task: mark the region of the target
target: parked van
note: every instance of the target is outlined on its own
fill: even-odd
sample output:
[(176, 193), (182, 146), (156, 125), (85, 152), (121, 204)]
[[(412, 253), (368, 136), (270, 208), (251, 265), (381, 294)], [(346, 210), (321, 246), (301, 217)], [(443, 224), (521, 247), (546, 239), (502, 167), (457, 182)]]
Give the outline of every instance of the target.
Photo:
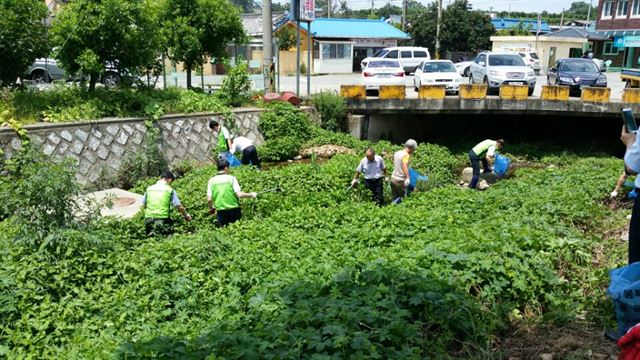
[(371, 57), (364, 58), (361, 63), (361, 69), (365, 69), (370, 59), (375, 58), (381, 59), (380, 58), (397, 60), (403, 68), (406, 74), (413, 73), (415, 70), (422, 62), (431, 60), (430, 54), (428, 49), (423, 47), (391, 47), (389, 48), (385, 48), (379, 51)]

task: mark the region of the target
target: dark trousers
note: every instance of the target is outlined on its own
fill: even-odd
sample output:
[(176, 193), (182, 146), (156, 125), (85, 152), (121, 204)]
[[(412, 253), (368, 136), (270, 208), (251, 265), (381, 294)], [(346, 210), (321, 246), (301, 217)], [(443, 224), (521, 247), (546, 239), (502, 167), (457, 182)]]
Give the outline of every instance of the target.
[(235, 209), (221, 210), (217, 210), (217, 215), (218, 227), (224, 227), (229, 224), (233, 223), (241, 219), (241, 208), (233, 208)]
[(376, 179), (365, 179), (364, 182), (365, 186), (372, 192), (372, 197), (373, 201), (377, 203), (379, 206), (383, 206), (383, 178), (378, 178)]
[(241, 161), (243, 165), (251, 165), (255, 166), (259, 169), (261, 168), (261, 164), (257, 153), (256, 147), (252, 145), (244, 149), (242, 153), (242, 161)]
[[(628, 255), (628, 260), (630, 264), (640, 261), (640, 196), (637, 196), (634, 202), (630, 224), (629, 234)], [(637, 191), (640, 191), (638, 188)]]
[(145, 232), (147, 237), (160, 236), (165, 236), (171, 234), (173, 230), (173, 223), (171, 218), (160, 219), (156, 218), (145, 218)]
[(481, 160), (472, 150), (469, 153), (469, 157), (472, 165), (473, 173), (472, 179), (470, 184), (470, 188), (476, 189), (479, 180), (480, 172), (480, 162), (482, 162), (482, 165), (485, 172), (489, 172), (489, 166), (488, 162), (484, 156)]

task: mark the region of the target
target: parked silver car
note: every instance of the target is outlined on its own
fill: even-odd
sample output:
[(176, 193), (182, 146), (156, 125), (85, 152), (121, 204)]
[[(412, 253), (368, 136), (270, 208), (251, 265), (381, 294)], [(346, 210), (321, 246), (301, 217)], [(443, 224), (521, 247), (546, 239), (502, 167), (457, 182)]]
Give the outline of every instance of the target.
[[(29, 79), (37, 83), (48, 83), (52, 81), (62, 79), (66, 77), (66, 73), (58, 64), (57, 60), (50, 58), (39, 58), (25, 71), (24, 78)], [(106, 69), (100, 80), (105, 86), (110, 87), (117, 86), (121, 80), (119, 70), (112, 64), (107, 64)]]
[(536, 82), (536, 76), (534, 70), (525, 64), (522, 58), (517, 53), (507, 52), (484, 52), (479, 54), (471, 65), (469, 81), (471, 83), (488, 84), (488, 92), (494, 93), (499, 91), (501, 84), (522, 85), (527, 85), (529, 94), (532, 95)]

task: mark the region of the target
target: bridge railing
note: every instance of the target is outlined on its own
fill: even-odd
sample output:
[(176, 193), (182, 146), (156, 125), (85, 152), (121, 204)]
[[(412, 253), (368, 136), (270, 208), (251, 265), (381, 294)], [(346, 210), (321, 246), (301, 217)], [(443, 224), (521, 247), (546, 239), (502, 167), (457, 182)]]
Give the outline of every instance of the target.
[[(580, 101), (592, 103), (611, 103), (611, 89), (600, 87), (584, 87), (581, 92)], [(459, 98), (465, 100), (483, 100), (487, 98), (488, 86), (483, 84), (461, 84), (458, 93)], [(528, 86), (501, 85), (498, 97), (503, 100), (522, 101), (532, 98), (529, 94)], [(570, 101), (570, 88), (566, 86), (557, 86), (543, 85), (539, 100), (550, 101)], [(418, 99), (433, 100), (444, 100), (446, 96), (446, 85), (422, 85), (418, 90)], [(407, 86), (380, 86), (378, 98), (383, 99), (407, 99)], [(342, 85), (339, 93), (343, 98), (362, 100), (366, 99), (366, 87), (359, 85)], [(640, 104), (640, 88), (625, 88), (620, 102), (626, 104)]]

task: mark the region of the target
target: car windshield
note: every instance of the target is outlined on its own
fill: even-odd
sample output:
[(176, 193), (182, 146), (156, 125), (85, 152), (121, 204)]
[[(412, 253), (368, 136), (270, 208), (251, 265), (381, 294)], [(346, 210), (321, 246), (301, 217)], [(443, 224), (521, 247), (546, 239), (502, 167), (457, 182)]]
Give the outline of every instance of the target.
[(453, 64), (448, 62), (433, 62), (429, 63), (426, 63), (424, 67), (424, 72), (432, 73), (441, 72), (456, 72), (456, 70)]
[(530, 54), (531, 58), (538, 60), (539, 60), (539, 58), (537, 54), (538, 53), (533, 52), (531, 53)]
[(396, 61), (373, 61), (369, 63), (368, 68), (396, 68), (400, 67), (399, 63)]
[(489, 66), (525, 66), (524, 62), (520, 56), (515, 54), (511, 55), (512, 54), (507, 54), (503, 55), (489, 55)]
[(388, 53), (389, 50), (382, 49), (378, 51), (372, 56), (375, 57), (382, 57), (387, 53)]
[(600, 72), (593, 61), (571, 61), (569, 62), (563, 62), (561, 66), (560, 71), (573, 72), (578, 72), (591, 73)]

